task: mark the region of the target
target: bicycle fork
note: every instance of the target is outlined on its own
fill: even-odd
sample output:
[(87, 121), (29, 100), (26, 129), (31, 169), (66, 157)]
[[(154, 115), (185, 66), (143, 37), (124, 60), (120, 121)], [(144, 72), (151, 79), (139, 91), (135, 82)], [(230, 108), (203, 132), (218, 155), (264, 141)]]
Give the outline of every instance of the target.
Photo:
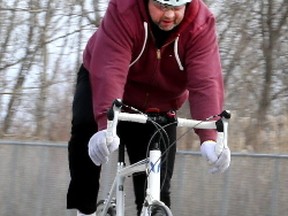
[(149, 156), (149, 163), (147, 173), (148, 179), (147, 177), (148, 182), (148, 186), (146, 191), (147, 195), (147, 198), (151, 198), (150, 202), (151, 201), (156, 200), (160, 200), (160, 177), (161, 165), (160, 167), (161, 161), (161, 151), (157, 149), (158, 150), (151, 150)]
[(143, 207), (141, 212), (141, 216), (151, 215), (148, 212), (152, 209), (148, 208), (156, 201), (156, 202), (160, 202), (161, 181), (161, 177), (160, 173), (161, 169), (161, 152), (158, 148), (154, 150), (150, 150), (149, 153), (149, 157), (148, 166), (146, 170), (147, 178), (147, 184), (146, 195)]

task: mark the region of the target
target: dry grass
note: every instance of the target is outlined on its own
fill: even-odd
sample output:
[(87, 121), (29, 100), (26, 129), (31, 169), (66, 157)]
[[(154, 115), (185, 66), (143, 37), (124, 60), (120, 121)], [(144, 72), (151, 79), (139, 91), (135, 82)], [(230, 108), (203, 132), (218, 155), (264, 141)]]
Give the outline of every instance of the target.
[[(229, 130), (229, 145), (232, 151), (237, 152), (250, 152), (265, 153), (288, 154), (288, 147), (287, 143), (288, 139), (288, 115), (283, 115), (274, 117), (269, 115), (264, 125), (260, 127), (260, 131), (257, 132), (254, 126), (255, 122), (251, 117), (245, 117), (237, 116), (237, 112), (232, 112), (232, 117), (230, 121)], [(199, 150), (199, 140), (193, 131), (190, 132), (178, 141), (178, 148), (182, 150)], [(179, 137), (184, 133), (186, 133), (187, 129), (179, 129), (178, 135)], [(183, 110), (177, 115), (182, 116), (189, 116), (185, 110)]]

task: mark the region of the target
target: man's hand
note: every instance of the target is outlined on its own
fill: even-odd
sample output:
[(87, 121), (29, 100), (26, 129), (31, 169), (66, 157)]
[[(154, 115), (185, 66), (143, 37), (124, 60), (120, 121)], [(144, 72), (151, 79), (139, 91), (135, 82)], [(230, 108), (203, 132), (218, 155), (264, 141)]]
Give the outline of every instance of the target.
[(101, 130), (103, 131), (99, 131), (93, 135), (90, 139), (88, 146), (89, 155), (92, 161), (98, 166), (99, 166), (104, 163), (108, 163), (108, 156), (119, 147), (120, 141), (119, 137), (117, 135), (113, 137), (113, 140), (109, 139), (109, 144), (107, 141), (106, 130)]
[(217, 144), (215, 141), (204, 141), (201, 146), (200, 148), (202, 156), (204, 157), (211, 166), (211, 168), (208, 172), (215, 173), (222, 173), (230, 166), (231, 158), (231, 152), (228, 146), (224, 146), (223, 140), (220, 135), (217, 140)]

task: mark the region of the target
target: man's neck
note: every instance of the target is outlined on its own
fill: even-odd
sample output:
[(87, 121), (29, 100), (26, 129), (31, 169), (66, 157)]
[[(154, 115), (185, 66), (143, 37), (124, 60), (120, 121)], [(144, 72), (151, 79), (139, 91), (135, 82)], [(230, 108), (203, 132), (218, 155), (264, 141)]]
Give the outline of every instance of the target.
[(151, 23), (152, 31), (153, 35), (156, 41), (156, 44), (157, 48), (161, 48), (165, 43), (169, 37), (174, 31), (174, 29), (169, 31), (165, 31), (160, 29), (156, 24), (151, 21), (152, 25)]

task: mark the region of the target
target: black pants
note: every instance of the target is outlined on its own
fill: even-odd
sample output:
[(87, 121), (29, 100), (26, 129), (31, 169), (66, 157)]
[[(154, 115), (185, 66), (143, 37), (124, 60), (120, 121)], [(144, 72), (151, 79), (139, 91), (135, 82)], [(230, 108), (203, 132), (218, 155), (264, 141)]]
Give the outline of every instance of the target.
[[(78, 73), (76, 89), (73, 104), (73, 109), (71, 135), (68, 147), (68, 152), (69, 166), (71, 179), (67, 195), (67, 209), (75, 208), (86, 214), (90, 214), (96, 211), (96, 205), (99, 188), (99, 182), (101, 167), (96, 166), (91, 160), (88, 154), (88, 143), (90, 138), (97, 130), (97, 125), (94, 120), (92, 105), (91, 89), (89, 79), (89, 74), (82, 65)], [(118, 128), (118, 134), (121, 141), (121, 145), (125, 145), (131, 163), (136, 162), (146, 157), (148, 143), (156, 129), (152, 124), (140, 124), (136, 123), (120, 122)], [(174, 144), (168, 152), (161, 167), (161, 174), (163, 185), (161, 192), (161, 199), (166, 205), (170, 206), (170, 182), (172, 177), (175, 157), (176, 148)], [(136, 174), (133, 178), (134, 189), (135, 193), (137, 209), (139, 215), (145, 195), (145, 189), (146, 179), (145, 174)], [(168, 133), (170, 144), (176, 140), (176, 126), (170, 126), (165, 128), (167, 135)], [(154, 141), (160, 143), (161, 150), (167, 149), (167, 138), (160, 139), (160, 135), (154, 136)]]

